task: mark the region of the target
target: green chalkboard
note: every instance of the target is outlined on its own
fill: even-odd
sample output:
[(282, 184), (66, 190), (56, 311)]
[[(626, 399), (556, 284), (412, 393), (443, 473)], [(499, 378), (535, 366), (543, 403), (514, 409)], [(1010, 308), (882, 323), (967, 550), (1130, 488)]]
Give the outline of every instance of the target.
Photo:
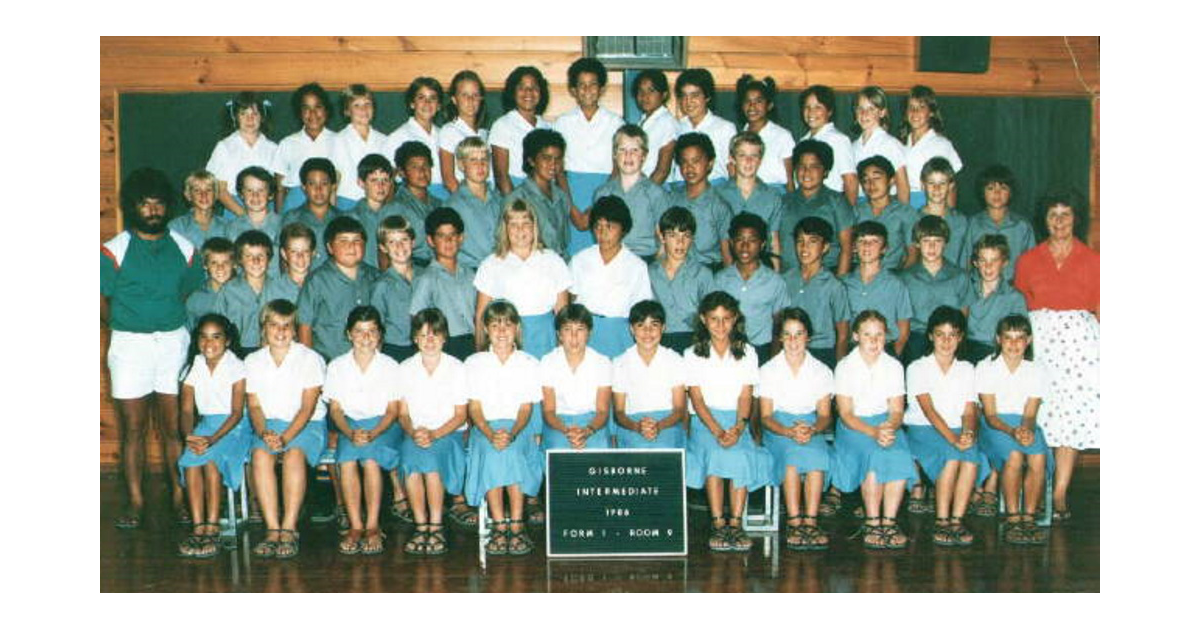
[(685, 555), (687, 551), (687, 528), (684, 481), (684, 451), (679, 449), (604, 449), (581, 451), (551, 449), (547, 453), (546, 481), (547, 491), (546, 549), (548, 557), (660, 555)]

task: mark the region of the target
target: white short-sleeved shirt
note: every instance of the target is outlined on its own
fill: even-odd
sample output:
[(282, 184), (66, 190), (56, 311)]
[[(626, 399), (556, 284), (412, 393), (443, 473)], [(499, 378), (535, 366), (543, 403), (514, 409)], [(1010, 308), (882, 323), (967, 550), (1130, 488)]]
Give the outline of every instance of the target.
[(515, 420), (521, 404), (538, 403), (542, 398), (538, 371), (539, 365), (538, 360), (523, 351), (515, 350), (506, 362), (502, 363), (494, 352), (490, 350), (471, 355), (465, 363), (469, 399), (479, 401), (485, 418), (489, 420)]
[(816, 133), (809, 132), (800, 140), (814, 139), (828, 144), (833, 149), (834, 162), (833, 167), (827, 174), (824, 185), (832, 190), (843, 192), (844, 187), (843, 174), (857, 174), (857, 162), (855, 161), (851, 141), (846, 135), (836, 128), (835, 124), (831, 122), (825, 125)]
[(278, 145), (261, 133), (253, 146), (248, 145), (237, 130), (216, 143), (205, 168), (219, 180), (225, 182), (230, 195), (237, 195), (236, 186), (237, 175), (244, 169), (251, 166), (258, 166), (271, 171), (274, 163)]
[(564, 161), (564, 169), (571, 172), (611, 174), (613, 167), (612, 143), (614, 134), (624, 123), (623, 118), (603, 107), (599, 107), (590, 121), (586, 119), (581, 110), (577, 107), (557, 117), (552, 127), (563, 136), (566, 142), (566, 153)]
[[(865, 143), (861, 134), (852, 144), (853, 154), (853, 159), (855, 166), (863, 160), (878, 155), (882, 156), (889, 160), (895, 170), (898, 171), (907, 164), (905, 147), (897, 139), (882, 128), (876, 128)], [(890, 189), (891, 194), (896, 194), (896, 187), (894, 182)]]
[[(455, 414), (455, 406), (468, 404), (467, 372), (463, 363), (453, 356), (443, 353), (432, 375), (425, 368), (420, 354), (412, 356), (399, 365), (398, 372), (402, 396), (414, 429), (419, 428), (436, 429), (446, 423)], [(466, 422), (457, 429), (463, 432), (468, 427)]]
[(934, 130), (930, 129), (915, 145), (911, 143), (911, 134), (908, 143), (905, 147), (906, 155), (906, 169), (912, 192), (922, 190), (920, 176), (925, 164), (934, 157), (942, 157), (948, 160), (956, 173), (962, 170), (963, 164), (953, 145), (949, 139)]
[(245, 364), (231, 351), (226, 351), (213, 371), (209, 370), (205, 358), (201, 355), (196, 356), (183, 384), (193, 387), (196, 411), (197, 415), (229, 415), (232, 407), (232, 389), (237, 382), (246, 378)]
[(905, 395), (904, 372), (900, 362), (885, 353), (881, 353), (874, 366), (867, 365), (859, 349), (855, 349), (837, 363), (835, 374), (835, 394), (850, 397), (853, 401), (853, 413), (861, 418), (888, 412), (888, 402), (890, 398)]
[(678, 130), (679, 135), (691, 132), (697, 132), (708, 136), (714, 147), (716, 158), (709, 176), (710, 181), (721, 178), (728, 178), (728, 171), (725, 166), (729, 160), (729, 150), (731, 141), (738, 131), (733, 123), (717, 115), (713, 111), (709, 110), (699, 124), (693, 127), (689, 118), (685, 116), (677, 120)]
[(731, 349), (721, 358), (715, 350), (711, 350), (707, 359), (696, 355), (694, 346), (686, 350), (683, 357), (685, 379), (687, 387), (700, 387), (706, 405), (713, 410), (722, 410), (735, 411), (743, 387), (747, 385), (756, 386), (759, 381), (758, 359), (754, 347), (747, 342), (743, 357), (739, 360), (734, 357)]
[(762, 162), (757, 174), (760, 179), (767, 184), (786, 185), (788, 176), (784, 161), (790, 159), (792, 151), (796, 143), (795, 139), (790, 131), (773, 121), (768, 120), (763, 129), (758, 133), (764, 144)]
[[(264, 347), (248, 355), (245, 361), (246, 373), (246, 392), (257, 397), (265, 418), (281, 420), (290, 423), (302, 406), (303, 390), (323, 386), (326, 366), (322, 357), (315, 351), (297, 342), (292, 342), (282, 364), (277, 366), (271, 356), (269, 347)], [(319, 396), (310, 421), (324, 419), (326, 415), (326, 404)]]
[(622, 244), (620, 251), (608, 264), (604, 264), (598, 245), (593, 245), (571, 257), (570, 268), (572, 282), (570, 292), (594, 314), (610, 317), (627, 317), (632, 306), (642, 300), (654, 299), (646, 263)]
[(612, 363), (608, 358), (589, 347), (585, 347), (584, 358), (574, 371), (568, 365), (565, 351), (560, 345), (541, 359), (539, 370), (540, 385), (554, 390), (556, 413), (560, 415), (572, 415), (596, 411), (596, 395), (599, 388), (612, 386)]
[(917, 400), (918, 395), (927, 394), (931, 396), (934, 408), (950, 429), (962, 427), (962, 416), (967, 403), (975, 403), (977, 399), (975, 380), (975, 368), (967, 361), (955, 360), (949, 371), (944, 374), (933, 355), (928, 355), (911, 363), (907, 369), (907, 391), (908, 405), (904, 419), (905, 424), (917, 426), (933, 426), (922, 410)]
[(478, 136), (487, 143), (489, 136), (488, 128), (482, 128), (473, 131), (463, 118), (459, 117), (450, 123), (440, 128), (438, 135), (438, 147), (454, 155), (459, 143), (467, 137)]
[(807, 353), (798, 373), (794, 375), (784, 353), (780, 352), (759, 369), (760, 382), (756, 390), (756, 396), (771, 399), (775, 410), (793, 414), (805, 414), (815, 412), (818, 401), (832, 397), (834, 390), (834, 376), (832, 371), (823, 363), (815, 358), (811, 353)]
[(355, 200), (362, 199), (366, 193), (358, 184), (358, 164), (366, 155), (374, 153), (382, 155), (391, 163), (393, 157), (387, 155), (387, 136), (371, 127), (365, 140), (348, 124), (345, 128), (335, 134), (333, 145), (333, 162), (339, 174), (339, 181), (337, 191), (338, 196)]
[(1023, 414), (1026, 403), (1029, 398), (1043, 398), (1049, 389), (1047, 375), (1040, 364), (1025, 359), (1015, 372), (1010, 372), (1002, 356), (998, 356), (993, 359), (984, 359), (976, 365), (976, 388), (979, 395), (990, 394), (996, 397), (997, 414)]
[(333, 155), (333, 144), (335, 133), (324, 127), (316, 138), (312, 138), (302, 129), (284, 138), (279, 144), (271, 170), (275, 173), (284, 175), (283, 186), (292, 188), (299, 187), (303, 184), (300, 179), (300, 170), (306, 160), (317, 157), (332, 159)]
[(625, 413), (630, 416), (641, 413), (670, 410), (673, 406), (673, 389), (677, 387), (685, 387), (685, 372), (683, 358), (672, 349), (659, 345), (649, 365), (644, 362), (638, 352), (638, 348), (635, 344), (613, 360), (613, 379), (612, 388), (615, 393), (625, 394)]
[(478, 291), (496, 299), (503, 299), (511, 302), (522, 316), (541, 315), (552, 311), (560, 292), (570, 289), (571, 283), (571, 274), (566, 264), (558, 254), (549, 249), (535, 250), (525, 261), (511, 251), (505, 257), (501, 258), (493, 254), (484, 259), (475, 273), (474, 285)]
[[(646, 133), (648, 137), (648, 150), (643, 172), (648, 177), (653, 174), (658, 162), (659, 153), (664, 145), (675, 141), (680, 131), (677, 122), (665, 106), (660, 106), (657, 110), (643, 117), (639, 125)], [(679, 179), (676, 166), (672, 160), (671, 172), (665, 181), (674, 181)]]
[(504, 148), (509, 153), (508, 172), (510, 177), (526, 178), (523, 168), (523, 139), (528, 133), (536, 128), (549, 129), (551, 125), (540, 116), (535, 116), (535, 124), (528, 123), (518, 110), (513, 109), (499, 118), (491, 126), (488, 139), (489, 145)]
[(390, 402), (400, 399), (398, 364), (389, 356), (377, 352), (365, 372), (355, 363), (352, 350), (330, 361), (328, 366), (322, 396), (326, 403), (337, 401), (348, 418), (362, 420), (384, 415)]
[[(432, 160), (431, 166), (432, 170), (431, 184), (442, 184), (438, 145), (439, 127), (431, 124), (431, 132), (426, 132), (417, 121), (415, 117), (410, 117), (407, 121), (387, 136), (384, 156), (394, 162), (396, 150), (406, 142), (411, 141), (419, 141), (430, 149)], [(398, 172), (402, 165), (395, 165)]]

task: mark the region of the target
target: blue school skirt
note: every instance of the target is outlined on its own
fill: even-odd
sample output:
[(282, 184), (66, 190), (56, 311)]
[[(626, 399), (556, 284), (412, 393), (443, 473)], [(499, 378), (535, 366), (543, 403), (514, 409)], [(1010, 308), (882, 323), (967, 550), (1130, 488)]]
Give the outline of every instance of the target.
[[(577, 208), (583, 211), (591, 206), (595, 190), (605, 183), (609, 178), (609, 173), (584, 173), (568, 171), (566, 174), (572, 200)], [(569, 224), (569, 241), (567, 245), (568, 258), (596, 243), (594, 237), (590, 231), (579, 230), (575, 228), (574, 224)]]
[[(404, 435), (396, 421), (375, 439), (363, 446), (356, 446), (348, 436), (339, 434), (336, 451), (336, 461), (340, 464), (350, 462), (373, 460), (382, 468), (389, 471), (397, 468), (400, 460), (400, 448)], [(352, 430), (372, 430), (378, 426), (382, 416), (358, 420), (346, 416), (346, 420)]]
[(535, 358), (540, 359), (551, 352), (556, 347), (557, 343), (553, 311), (537, 315), (521, 316), (521, 324), (522, 350)]
[[(565, 434), (552, 428), (545, 426), (542, 433), (543, 438), (542, 443), (543, 449), (573, 449)], [(598, 429), (585, 442), (584, 450), (610, 448), (610, 433), (607, 420), (604, 425)], [(582, 427), (589, 424), (595, 418), (595, 411), (576, 414), (559, 414), (558, 418), (566, 427)]]
[(447, 492), (453, 495), (462, 494), (466, 464), (466, 456), (461, 433), (457, 432), (433, 441), (428, 448), (422, 448), (411, 439), (404, 439), (400, 445), (399, 455), (402, 473), (406, 477), (416, 474), (438, 474)]
[(610, 359), (615, 359), (635, 344), (630, 330), (627, 317), (610, 317), (593, 314), (593, 328), (587, 345)]
[[(327, 423), (325, 418), (310, 420), (307, 424), (293, 440), (286, 445), (282, 451), (272, 451), (258, 435), (251, 433), (251, 451), (262, 450), (270, 454), (280, 454), (295, 449), (299, 449), (304, 453), (306, 461), (311, 468), (318, 465), (327, 440)], [(282, 435), (290, 425), (290, 421), (274, 419), (266, 419), (266, 429)]]
[[(497, 450), (480, 430), (472, 430), (470, 436), (470, 447), (467, 459), (467, 471), (464, 488), (465, 497), (470, 505), (480, 505), (489, 489), (518, 484), (526, 495), (532, 494), (525, 490), (532, 485), (540, 486), (540, 471), (530, 470), (530, 448), (533, 444), (530, 433), (526, 430), (504, 450)], [(515, 420), (492, 420), (487, 423), (492, 430), (511, 430)]]
[[(859, 487), (869, 472), (875, 472), (876, 480), (881, 484), (904, 479), (909, 489), (916, 481), (916, 472), (904, 430), (897, 430), (895, 442), (889, 448), (883, 448), (872, 438), (848, 427), (839, 419), (835, 435), (834, 452), (831, 469), (833, 485), (843, 492), (851, 492)], [(871, 426), (878, 426), (887, 420), (887, 412), (869, 416), (862, 416), (861, 420)]]
[[(958, 461), (977, 465), (976, 485), (981, 484), (991, 472), (991, 468), (979, 447), (979, 441), (966, 451), (960, 451), (943, 438), (934, 427), (921, 425), (910, 426), (906, 425), (905, 430), (913, 457), (920, 465), (930, 479), (936, 481), (947, 462)], [(952, 430), (957, 436), (962, 430)]]
[[(755, 444), (748, 428), (742, 432), (738, 442), (727, 448), (720, 446), (714, 436), (697, 416), (692, 415), (690, 434), (686, 446), (686, 486), (694, 488), (704, 488), (707, 477), (713, 476), (731, 480), (735, 488), (746, 488), (753, 492), (771, 482), (772, 463), (771, 452)], [(737, 421), (735, 410), (709, 409), (720, 428), (731, 428)]]
[[(182, 455), (177, 463), (181, 485), (186, 486), (186, 469), (205, 465), (210, 462), (215, 465), (222, 478), (224, 485), (235, 490), (240, 489), (244, 481), (244, 466), (248, 459), (250, 448), (250, 438), (253, 434), (248, 417), (244, 416), (233, 429), (214, 444), (209, 447), (203, 455), (197, 455), (185, 447)], [(203, 436), (211, 436), (219, 429), (228, 416), (224, 414), (201, 415), (199, 424), (193, 429), (193, 434)]]
[[(764, 445), (773, 457), (772, 481), (773, 485), (783, 484), (787, 469), (790, 465), (800, 474), (812, 472), (829, 472), (831, 464), (830, 449), (823, 435), (814, 433), (808, 444), (801, 445), (789, 438), (764, 429), (763, 434)], [(774, 415), (777, 422), (787, 428), (800, 423), (815, 425), (816, 413), (798, 414), (776, 411)], [(828, 489), (830, 482), (830, 475), (824, 475), (824, 489)]]
[[(1054, 459), (1044, 437), (1041, 426), (1035, 426), (1035, 438), (1033, 443), (1027, 447), (1021, 445), (1008, 434), (992, 429), (984, 419), (981, 423), (980, 447), (994, 470), (1001, 471), (1011, 452), (1015, 450), (1027, 455), (1046, 454), (1046, 475), (1052, 475), (1054, 470)], [(999, 419), (1009, 426), (1014, 427), (1020, 426), (1022, 414), (998, 414)]]
[[(614, 429), (618, 448), (649, 448), (653, 449), (684, 448), (686, 444), (686, 436), (681, 422), (666, 429), (661, 429), (655, 441), (646, 440), (639, 432), (629, 430), (614, 423)], [(631, 420), (639, 420), (643, 417), (650, 417), (656, 421), (660, 421), (671, 414), (671, 410), (644, 412), (633, 414), (627, 414)]]

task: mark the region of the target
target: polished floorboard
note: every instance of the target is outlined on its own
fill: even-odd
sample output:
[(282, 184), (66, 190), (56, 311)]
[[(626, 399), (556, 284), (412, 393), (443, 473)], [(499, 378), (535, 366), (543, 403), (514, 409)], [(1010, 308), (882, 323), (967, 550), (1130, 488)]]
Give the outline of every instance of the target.
[(206, 560), (176, 558), (175, 547), (187, 530), (170, 522), (164, 481), (156, 478), (149, 483), (151, 511), (140, 530), (120, 531), (111, 524), (120, 511), (123, 491), (117, 475), (101, 475), (100, 546), (100, 587), (102, 592), (808, 592), (1098, 592), (1100, 588), (1100, 468), (1079, 467), (1071, 496), (1073, 520), (1053, 527), (1047, 547), (1018, 547), (1004, 544), (999, 537), (995, 519), (968, 518), (968, 526), (976, 535), (976, 543), (970, 548), (940, 548), (929, 539), (934, 517), (902, 514), (900, 522), (914, 541), (903, 551), (864, 551), (859, 538), (849, 539), (857, 524), (846, 512), (825, 523), (833, 538), (829, 551), (795, 552), (780, 549), (780, 537), (756, 535), (749, 554), (715, 554), (706, 549), (706, 512), (689, 511), (689, 556), (669, 559), (546, 559), (542, 538), (530, 556), (479, 558), (475, 533), (451, 529), (449, 553), (440, 557), (412, 557), (401, 550), (412, 528), (387, 520), (387, 550), (380, 556), (341, 556), (336, 549), (337, 536), (335, 524), (302, 523), (300, 555), (290, 560), (258, 560), (247, 549), (262, 537), (262, 525), (250, 526), (241, 534), (239, 547)]

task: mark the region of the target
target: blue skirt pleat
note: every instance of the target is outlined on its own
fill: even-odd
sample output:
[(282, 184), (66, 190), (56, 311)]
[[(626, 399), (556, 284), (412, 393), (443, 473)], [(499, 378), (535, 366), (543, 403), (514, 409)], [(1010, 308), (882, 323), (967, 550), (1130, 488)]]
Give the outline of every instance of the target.
[[(843, 492), (851, 492), (859, 487), (869, 472), (874, 472), (878, 483), (885, 483), (898, 480), (905, 480), (910, 488), (916, 481), (916, 474), (906, 436), (903, 431), (897, 431), (895, 441), (889, 448), (884, 448), (868, 436), (852, 429), (839, 420), (835, 435), (834, 450), (831, 468), (833, 485)], [(860, 419), (871, 426), (878, 426), (887, 420), (887, 412), (871, 416), (865, 416)]]
[[(565, 434), (548, 426), (544, 426), (542, 444), (543, 449), (572, 449)], [(604, 448), (610, 448), (610, 434), (607, 420), (606, 423), (587, 439), (584, 446), (584, 450)], [(559, 414), (558, 419), (568, 427), (581, 427), (590, 423), (595, 416), (595, 411), (578, 414)]]
[(521, 328), (522, 350), (535, 358), (540, 359), (553, 350), (557, 343), (554, 321), (554, 315), (551, 311), (540, 315), (521, 316)]
[[(814, 434), (808, 443), (803, 445), (797, 443), (793, 439), (764, 430), (763, 435), (764, 445), (773, 457), (773, 469), (772, 484), (781, 485), (786, 475), (787, 466), (793, 466), (798, 473), (819, 472), (827, 473), (830, 469), (831, 461), (829, 446), (823, 435)], [(815, 425), (816, 417), (815, 411), (805, 414), (793, 414), (776, 410), (774, 414), (776, 422), (786, 427), (790, 427), (800, 423)], [(824, 478), (825, 489), (830, 485), (830, 475), (826, 474)]]
[[(469, 505), (480, 505), (489, 490), (516, 484), (521, 486), (523, 493), (536, 480), (540, 486), (540, 475), (529, 469), (530, 458), (529, 449), (533, 443), (530, 431), (523, 431), (513, 443), (503, 450), (497, 450), (486, 438), (481, 431), (471, 430), (470, 444), (464, 492)], [(488, 423), (492, 430), (511, 429), (515, 422), (511, 420), (493, 420)]]
[[(979, 447), (979, 441), (966, 451), (960, 451), (948, 442), (931, 426), (916, 425), (905, 427), (912, 455), (930, 479), (936, 481), (945, 465), (949, 460), (977, 464), (976, 485), (981, 484), (991, 472), (991, 467)], [(952, 430), (957, 436), (962, 430)]]
[(635, 344), (629, 328), (628, 318), (624, 317), (593, 316), (593, 329), (589, 337), (588, 346), (613, 360)]
[[(280, 451), (271, 451), (260, 437), (252, 433), (251, 438), (251, 450), (262, 450), (271, 454), (279, 454), (295, 449), (299, 449), (304, 453), (306, 461), (311, 468), (318, 465), (326, 443), (327, 435), (327, 424), (325, 418), (310, 420), (297, 436)], [(266, 428), (279, 434), (285, 433), (291, 421), (274, 419), (267, 419)]]
[[(660, 432), (654, 441), (647, 440), (638, 432), (627, 429), (618, 425), (613, 423), (618, 448), (658, 448), (662, 449), (675, 448), (686, 448), (686, 436), (683, 429), (682, 423), (678, 423)], [(639, 420), (643, 417), (650, 417), (658, 422), (672, 413), (669, 409), (660, 411), (644, 412), (634, 414), (628, 414), (632, 420)]]
[[(233, 429), (213, 445), (202, 455), (196, 455), (185, 447), (182, 455), (177, 463), (181, 485), (186, 486), (185, 469), (201, 466), (211, 462), (215, 465), (222, 478), (224, 485), (235, 490), (240, 489), (244, 482), (244, 466), (248, 459), (250, 448), (250, 438), (253, 434), (248, 417), (244, 416)], [(227, 417), (223, 414), (201, 415), (200, 421), (193, 431), (194, 435), (209, 436), (215, 434)]]
[[(700, 419), (693, 414), (691, 422), (691, 429), (686, 448), (686, 483), (688, 487), (703, 488), (707, 477), (713, 476), (731, 480), (736, 488), (747, 488), (752, 491), (771, 483), (772, 463), (771, 452), (755, 444), (748, 429), (743, 432), (738, 442), (727, 448), (721, 446)], [(736, 422), (736, 410), (709, 409), (721, 428), (731, 428)]]
[(405, 477), (416, 474), (438, 473), (446, 491), (453, 495), (462, 494), (467, 459), (461, 433), (456, 432), (440, 439), (434, 440), (428, 448), (422, 448), (411, 439), (404, 439), (400, 445), (399, 456), (402, 472)]
[[(594, 192), (609, 179), (609, 173), (584, 173), (568, 171), (566, 174), (572, 200), (577, 208), (583, 211), (591, 207)], [(567, 247), (568, 255), (572, 256), (595, 243), (594, 237), (590, 231), (579, 230), (575, 228), (574, 224), (568, 223), (569, 240)]]
[[(346, 435), (339, 435), (336, 452), (336, 459), (339, 464), (347, 462), (373, 460), (382, 468), (389, 471), (397, 468), (400, 461), (400, 448), (404, 435), (397, 422), (393, 422), (379, 437), (363, 446), (356, 446)], [(348, 417), (346, 419), (352, 430), (373, 430), (383, 417), (377, 416), (372, 418), (358, 420)]]
[[(1008, 434), (992, 429), (984, 419), (981, 423), (980, 447), (994, 469), (998, 471), (1002, 470), (1012, 451), (1019, 451), (1027, 455), (1045, 454), (1047, 459), (1046, 468), (1046, 475), (1051, 476), (1054, 470), (1054, 459), (1051, 451), (1046, 443), (1041, 426), (1035, 427), (1035, 438), (1033, 444), (1027, 447), (1021, 445)], [(999, 418), (1011, 427), (1019, 426), (1023, 417), (1019, 414), (998, 414)]]

